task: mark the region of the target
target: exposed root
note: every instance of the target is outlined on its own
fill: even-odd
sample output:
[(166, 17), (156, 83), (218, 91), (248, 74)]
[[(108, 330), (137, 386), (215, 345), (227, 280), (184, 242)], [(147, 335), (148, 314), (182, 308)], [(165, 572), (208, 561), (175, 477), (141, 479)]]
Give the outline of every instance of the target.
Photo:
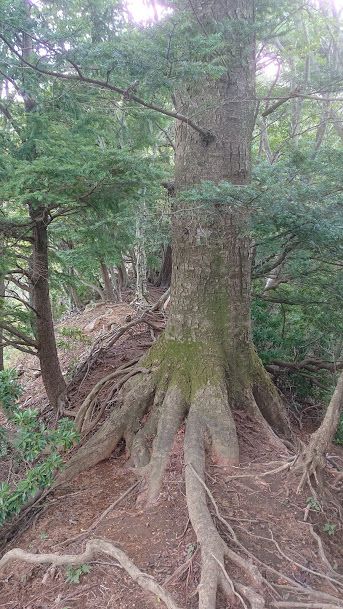
[(264, 418), (275, 431), (286, 439), (291, 439), (291, 429), (285, 409), (277, 390), (268, 373), (264, 368), (262, 363), (256, 355), (254, 359), (254, 380), (252, 388), (252, 392), (258, 408)]
[(272, 533), (270, 530), (271, 536), (270, 540), (274, 544), (278, 551), (281, 556), (286, 560), (292, 564), (298, 566), (301, 570), (320, 578), (329, 581), (339, 587), (343, 589), (343, 577), (335, 573), (335, 578), (330, 575), (311, 569), (300, 563), (293, 558), (291, 558), (284, 553), (280, 546), (274, 538)]
[(154, 312), (161, 311), (165, 310), (168, 305), (170, 297), (170, 293), (171, 291), (169, 287), (162, 295), (159, 299), (151, 308), (151, 312)]
[(314, 497), (316, 497), (316, 492), (311, 481), (314, 481), (316, 487), (321, 487), (320, 479), (322, 478), (322, 474), (326, 464), (325, 454), (317, 450), (312, 440), (309, 445), (306, 447), (302, 445), (293, 467), (293, 472), (302, 474), (298, 486), (297, 493), (301, 492), (307, 484), (309, 487)]
[(122, 389), (121, 402), (121, 406), (114, 410), (102, 426), (77, 452), (72, 458), (63, 472), (57, 477), (56, 485), (71, 479), (78, 474), (86, 470), (104, 460), (110, 457), (113, 451), (128, 431), (132, 431), (134, 428), (139, 429), (140, 425), (140, 421), (150, 406), (152, 402), (155, 390), (155, 381), (152, 374), (147, 374), (142, 377), (138, 376), (129, 379)]
[(5, 554), (0, 561), (0, 571), (13, 560), (19, 560), (33, 564), (50, 564), (55, 566), (72, 565), (78, 565), (89, 562), (99, 553), (105, 554), (116, 560), (119, 564), (138, 585), (144, 590), (152, 594), (164, 603), (168, 609), (180, 609), (169, 593), (151, 576), (139, 570), (129, 558), (122, 550), (110, 543), (99, 539), (95, 539), (87, 542), (85, 551), (81, 554), (71, 555), (45, 554), (34, 554), (26, 552), (18, 548), (12, 549)]
[[(128, 368), (126, 365), (124, 368), (120, 368), (101, 379), (93, 388), (81, 405), (75, 418), (75, 423), (76, 429), (80, 432), (87, 430), (90, 422), (90, 415), (100, 392), (109, 385), (116, 379), (122, 377), (121, 381), (115, 385), (115, 389), (117, 392), (128, 379), (137, 374), (147, 372), (143, 369), (137, 368), (128, 372)], [(107, 402), (104, 403), (104, 409), (107, 405)]]
[(292, 602), (286, 601), (275, 601), (271, 604), (279, 609), (341, 609), (342, 605), (335, 604), (331, 604), (319, 602), (298, 602), (290, 601)]
[[(201, 552), (201, 573), (198, 589), (199, 609), (216, 609), (218, 589), (226, 596), (232, 605), (240, 604), (245, 609), (262, 609), (266, 608), (265, 587), (269, 587), (275, 599), (278, 595), (273, 583), (262, 577), (258, 564), (280, 577), (284, 576), (257, 559), (239, 540), (232, 526), (221, 515), (213, 497), (205, 482), (205, 454), (209, 454), (216, 465), (225, 468), (239, 463), (239, 449), (232, 409), (238, 404), (245, 404), (258, 418), (269, 429), (268, 423), (272, 423), (280, 434), (288, 430), (288, 424), (280, 399), (270, 380), (258, 364), (252, 381), (246, 381), (243, 375), (232, 389), (226, 382), (226, 367), (218, 350), (191, 343), (180, 344), (167, 340), (157, 342), (148, 356), (142, 359), (137, 369), (120, 372), (118, 405), (103, 426), (76, 454), (61, 477), (63, 481), (109, 457), (120, 441), (124, 440), (130, 463), (140, 470), (145, 479), (144, 499), (149, 505), (158, 499), (175, 436), (185, 420), (185, 469), (186, 497), (189, 515)], [(275, 467), (259, 474), (248, 472), (226, 477), (227, 480), (243, 477), (263, 477), (284, 471), (294, 464), (295, 458), (289, 459), (280, 438), (271, 433), (274, 444), (281, 448), (286, 458)], [(99, 392), (116, 378), (116, 373), (112, 373), (97, 385), (80, 409), (78, 422), (82, 420), (82, 427), (88, 421)], [(213, 505), (217, 519), (226, 529), (227, 535), (222, 538), (210, 513), (208, 498)], [(294, 594), (305, 594), (304, 587), (284, 577), (290, 585)], [(340, 586), (340, 579), (309, 570), (314, 575)], [(273, 539), (269, 539), (276, 547), (280, 555), (289, 560)], [(308, 601), (315, 600), (313, 589), (312, 594), (306, 597)], [(335, 598), (327, 595), (324, 600), (335, 602)], [(227, 571), (230, 564), (232, 571)]]
[[(186, 496), (189, 515), (191, 522), (201, 549), (201, 576), (198, 589), (199, 597), (199, 609), (215, 609), (218, 588), (220, 586), (231, 602), (239, 595), (243, 595), (249, 602), (254, 598), (254, 609), (262, 609), (265, 605), (263, 598), (259, 593), (261, 587), (262, 577), (254, 566), (228, 547), (216, 529), (207, 505), (204, 483), (205, 454), (204, 437), (206, 430), (205, 424), (201, 419), (192, 404), (186, 423), (185, 448), (185, 457), (186, 469), (185, 473), (186, 485)], [(242, 569), (249, 584), (244, 583), (239, 592), (232, 580), (228, 575), (225, 568), (225, 558), (229, 559), (234, 565)]]
[(298, 488), (298, 493), (305, 485), (307, 481), (310, 487), (312, 478), (318, 487), (320, 486), (320, 478), (326, 464), (326, 453), (336, 432), (343, 405), (343, 371), (338, 380), (335, 390), (331, 399), (323, 420), (318, 430), (312, 434), (310, 441), (307, 447), (302, 449), (294, 470), (302, 472)]
[(68, 393), (70, 393), (71, 389), (77, 385), (79, 390), (87, 377), (89, 373), (94, 367), (102, 356), (107, 353), (124, 334), (137, 325), (144, 324), (151, 328), (157, 332), (161, 332), (164, 328), (165, 324), (164, 317), (156, 311), (153, 312), (145, 311), (131, 321), (122, 326), (115, 332), (111, 329), (106, 333), (98, 338), (84, 358), (77, 367), (74, 373), (71, 381), (68, 386)]
[(337, 574), (326, 556), (322, 541), (320, 537), (314, 530), (312, 525), (309, 525), (310, 531), (317, 544), (318, 548), (318, 552), (321, 559), (324, 565), (325, 565), (329, 572), (334, 573), (336, 576)]
[(229, 404), (228, 392), (223, 379), (222, 382), (213, 385), (209, 384), (197, 390), (194, 397), (192, 409), (197, 412), (200, 419), (207, 433), (207, 437), (211, 450), (212, 461), (222, 466), (234, 465), (238, 465), (239, 461), (239, 449), (235, 423)]
[(177, 386), (171, 386), (167, 391), (162, 407), (162, 411), (160, 417), (156, 436), (154, 442), (152, 455), (149, 467), (147, 497), (147, 503), (152, 504), (157, 500), (160, 490), (162, 480), (172, 447), (175, 436), (183, 420), (186, 410), (186, 403), (182, 393)]
[(131, 461), (134, 467), (139, 468), (143, 468), (149, 464), (151, 456), (150, 446), (154, 437), (156, 436), (160, 414), (160, 409), (163, 403), (166, 391), (164, 388), (157, 388), (155, 393), (153, 405), (151, 409), (147, 420), (134, 435), (131, 442)]

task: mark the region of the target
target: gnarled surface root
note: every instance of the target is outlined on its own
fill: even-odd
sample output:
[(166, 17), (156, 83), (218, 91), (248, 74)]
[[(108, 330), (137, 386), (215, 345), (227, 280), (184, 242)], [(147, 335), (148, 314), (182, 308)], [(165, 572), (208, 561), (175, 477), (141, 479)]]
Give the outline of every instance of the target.
[(64, 565), (79, 565), (88, 562), (94, 558), (97, 554), (102, 553), (116, 560), (119, 564), (138, 585), (144, 590), (154, 595), (160, 601), (161, 599), (168, 609), (179, 609), (176, 603), (169, 593), (151, 576), (139, 570), (129, 558), (122, 550), (110, 543), (100, 539), (95, 539), (88, 542), (85, 551), (81, 554), (77, 555), (41, 554), (32, 554), (24, 551), (18, 548), (12, 549), (5, 554), (0, 561), (0, 571), (8, 564), (14, 560), (19, 560), (33, 564), (51, 564), (55, 566)]
[(182, 422), (186, 412), (186, 401), (180, 389), (176, 386), (171, 385), (167, 390), (161, 411), (156, 436), (154, 441), (152, 454), (149, 467), (147, 497), (147, 504), (153, 504), (157, 499), (160, 491), (162, 480), (172, 447), (175, 436)]
[(326, 453), (335, 435), (343, 405), (343, 371), (339, 378), (334, 392), (327, 409), (323, 420), (316, 432), (312, 434), (310, 441), (307, 447), (301, 450), (295, 465), (295, 471), (302, 471), (302, 476), (298, 488), (298, 492), (302, 489), (307, 481), (312, 491), (311, 480), (313, 478), (317, 486), (319, 486), (319, 478), (326, 464)]
[[(197, 411), (197, 405), (192, 402), (186, 425), (185, 445), (186, 485), (186, 496), (189, 515), (192, 525), (201, 548), (201, 576), (198, 589), (199, 599), (199, 609), (215, 609), (218, 590), (219, 586), (233, 603), (235, 598), (242, 596), (248, 600), (254, 609), (262, 609), (265, 605), (264, 600), (260, 593), (262, 578), (256, 568), (246, 560), (230, 548), (226, 544), (216, 529), (207, 504), (207, 495), (203, 484), (205, 467), (205, 453), (204, 436), (206, 432), (206, 424)], [(225, 558), (242, 570), (247, 582), (241, 582), (235, 583), (226, 571)]]
[(212, 460), (222, 466), (231, 465), (238, 465), (239, 461), (239, 449), (235, 423), (229, 403), (229, 398), (224, 378), (221, 382), (214, 384), (208, 384), (196, 391), (193, 401), (192, 411), (197, 413), (207, 433), (207, 438), (210, 445)]
[(122, 389), (121, 404), (118, 409), (114, 410), (109, 418), (97, 432), (81, 447), (70, 461), (64, 471), (58, 478), (56, 484), (69, 480), (83, 471), (110, 457), (113, 451), (128, 430), (135, 426), (139, 427), (139, 422), (151, 405), (154, 396), (155, 388), (155, 381), (152, 373), (142, 376), (134, 377), (129, 380)]
[[(164, 340), (155, 344), (148, 356), (144, 357), (138, 365), (144, 373), (128, 379), (120, 390), (120, 403), (100, 430), (83, 446), (72, 460), (62, 476), (62, 480), (69, 479), (74, 475), (108, 457), (120, 441), (124, 439), (130, 462), (144, 475), (145, 487), (140, 496), (148, 505), (157, 501), (176, 434), (185, 420), (186, 427), (184, 444), (186, 495), (189, 516), (201, 550), (201, 573), (199, 587), (199, 609), (215, 609), (219, 589), (233, 605), (238, 603), (251, 609), (263, 609), (265, 605), (262, 588), (262, 576), (250, 558), (246, 559), (242, 553), (235, 534), (231, 533), (232, 543), (228, 544), (221, 536), (216, 527), (207, 504), (207, 489), (204, 479), (206, 453), (222, 468), (239, 464), (239, 447), (232, 409), (238, 404), (243, 405), (258, 417), (269, 430), (268, 422), (274, 424), (280, 434), (287, 432), (287, 420), (277, 393), (258, 359), (252, 354), (248, 378), (239, 373), (232, 375), (231, 381), (227, 381), (228, 369), (224, 355), (213, 346)], [(227, 568), (230, 563), (233, 574), (228, 573)]]
[(287, 417), (286, 410), (275, 386), (269, 374), (263, 366), (257, 355), (255, 354), (253, 366), (253, 377), (252, 392), (259, 410), (264, 418), (277, 433), (287, 439), (291, 439), (291, 428)]

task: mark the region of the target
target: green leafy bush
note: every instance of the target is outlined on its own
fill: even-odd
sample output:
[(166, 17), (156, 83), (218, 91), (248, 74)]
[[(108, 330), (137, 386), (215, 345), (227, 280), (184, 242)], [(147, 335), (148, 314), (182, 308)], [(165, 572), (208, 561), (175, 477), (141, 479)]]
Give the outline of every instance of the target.
[(24, 478), (17, 483), (15, 487), (5, 482), (0, 483), (0, 526), (8, 519), (18, 513), (27, 500), (40, 489), (48, 487), (52, 482), (56, 471), (62, 467), (63, 463), (59, 450), (66, 450), (72, 447), (79, 437), (75, 429), (73, 422), (65, 418), (60, 420), (56, 429), (50, 429), (40, 420), (38, 411), (31, 408), (21, 410), (16, 401), (22, 392), (15, 371), (9, 370), (0, 372), (0, 387), (1, 405), (9, 421), (15, 429), (10, 441), (6, 429), (0, 427), (0, 457), (6, 455), (10, 449), (13, 453), (13, 457), (17, 464), (25, 464), (26, 474)]
[(16, 401), (20, 396), (22, 392), (20, 385), (18, 382), (18, 377), (16, 371), (11, 369), (0, 371), (0, 406), (4, 411), (6, 415), (10, 414), (14, 404), (16, 403)]

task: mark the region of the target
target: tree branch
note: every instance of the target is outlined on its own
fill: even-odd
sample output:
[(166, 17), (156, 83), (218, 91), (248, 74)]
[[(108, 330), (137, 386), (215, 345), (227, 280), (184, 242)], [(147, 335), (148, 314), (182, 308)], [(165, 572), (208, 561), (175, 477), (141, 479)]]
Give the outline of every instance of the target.
[(317, 372), (320, 370), (326, 370), (333, 373), (343, 369), (343, 361), (335, 362), (329, 362), (308, 357), (300, 362), (287, 362), (280, 360), (275, 360), (266, 366), (266, 369), (270, 372), (276, 372), (283, 368), (296, 371), (302, 370), (306, 370), (310, 372)]
[[(268, 273), (269, 273), (276, 268), (286, 259), (287, 255), (295, 249), (300, 244), (297, 242), (292, 242), (293, 236), (292, 236), (287, 244), (279, 255), (275, 256), (274, 255), (261, 262), (258, 266), (261, 267), (258, 271), (253, 272), (252, 276), (254, 280), (255, 278), (264, 277)], [(271, 259), (268, 265), (267, 262)]]
[(13, 275), (9, 272), (10, 273), (6, 274), (6, 280), (14, 284), (21, 289), (25, 291), (30, 293), (31, 291), (31, 290), (30, 286), (26, 284), (22, 284), (19, 280), (12, 276)]
[(25, 334), (10, 324), (8, 324), (5, 322), (0, 320), (0, 328), (5, 331), (18, 338), (26, 345), (30, 346), (37, 349), (38, 345), (36, 341)]
[(25, 237), (25, 232), (26, 234), (30, 228), (31, 230), (32, 224), (30, 223), (16, 223), (9, 221), (2, 220), (0, 223), (0, 234), (17, 239), (24, 239), (29, 241), (31, 240)]
[(72, 74), (67, 74), (63, 72), (58, 72), (51, 70), (47, 70), (33, 64), (23, 57), (7, 39), (0, 33), (0, 39), (6, 44), (9, 49), (23, 64), (41, 74), (70, 81), (88, 84), (104, 89), (112, 91), (146, 108), (157, 112), (175, 119), (186, 124), (199, 133), (206, 144), (210, 143), (214, 137), (211, 133), (203, 129), (190, 118), (183, 115), (178, 112), (169, 110), (148, 102), (131, 92), (128, 94), (127, 90), (111, 84), (106, 81), (91, 78), (84, 76), (78, 67), (77, 71), (77, 76)]
[(37, 356), (37, 351), (33, 350), (28, 347), (27, 348), (20, 343), (6, 339), (0, 343), (0, 348), (4, 348), (5, 347), (10, 346), (24, 353), (26, 353), (30, 355)]
[(0, 111), (10, 123), (14, 130), (20, 138), (21, 140), (21, 132), (19, 127), (12, 115), (6, 106), (1, 102), (0, 103)]
[(36, 315), (37, 313), (37, 311), (26, 301), (22, 298), (17, 295), (17, 293), (10, 289), (6, 291), (9, 292), (2, 297), (6, 298), (10, 298), (15, 300), (21, 303), (28, 308)]

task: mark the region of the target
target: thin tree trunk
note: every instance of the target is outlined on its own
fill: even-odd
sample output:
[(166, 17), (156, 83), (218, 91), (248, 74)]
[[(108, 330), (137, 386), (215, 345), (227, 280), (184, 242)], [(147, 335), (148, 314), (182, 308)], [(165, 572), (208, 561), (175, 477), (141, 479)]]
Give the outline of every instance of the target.
[(136, 221), (136, 235), (135, 258), (136, 262), (135, 266), (136, 272), (136, 291), (135, 298), (136, 302), (143, 305), (147, 304), (147, 264), (145, 246), (145, 236), (144, 232), (145, 214), (145, 202), (143, 201), (141, 208), (141, 214)]
[(128, 276), (125, 264), (123, 261), (118, 267), (118, 289), (120, 289), (120, 294), (123, 289), (127, 288), (128, 284)]
[(83, 304), (75, 286), (70, 286), (69, 290), (69, 294), (71, 303), (71, 306), (72, 310), (81, 311), (83, 308)]
[[(0, 311), (4, 303), (5, 291), (5, 285), (4, 278), (1, 274), (0, 277)], [(0, 327), (0, 371), (4, 370), (4, 349), (2, 345), (3, 333), (3, 332)]]
[(306, 483), (313, 476), (316, 482), (319, 482), (319, 477), (326, 464), (326, 454), (333, 440), (337, 430), (341, 413), (343, 409), (343, 371), (339, 378), (333, 395), (322, 422), (317, 431), (312, 434), (309, 444), (299, 456), (298, 460), (295, 466), (295, 470), (302, 470), (302, 476), (298, 487), (298, 491), (302, 489)]
[(36, 208), (29, 206), (30, 217), (33, 223), (32, 237), (33, 243), (31, 279), (33, 291), (32, 296), (32, 304), (36, 312), (35, 323), (35, 332), (38, 345), (38, 353), (43, 381), (50, 404), (56, 411), (61, 412), (64, 407), (66, 399), (66, 384), (62, 374), (58, 357), (54, 329), (49, 291), (48, 246), (48, 236), (47, 232), (48, 220), (48, 214), (45, 208)]
[(115, 303), (117, 300), (114, 288), (110, 274), (107, 265), (103, 262), (105, 261), (100, 261), (100, 265), (101, 273), (103, 280), (105, 297), (106, 301)]
[(171, 282), (172, 268), (172, 251), (171, 244), (168, 244), (165, 249), (163, 261), (158, 280), (157, 284), (159, 287), (166, 288), (170, 287)]
[(331, 399), (323, 420), (318, 430), (312, 435), (310, 443), (310, 448), (312, 447), (323, 456), (327, 451), (335, 436), (343, 406), (343, 371), (338, 380), (335, 390)]
[(111, 281), (112, 283), (116, 298), (116, 302), (122, 302), (122, 294), (121, 290), (122, 286), (121, 286), (119, 274), (119, 270), (116, 266), (112, 266), (110, 270)]

